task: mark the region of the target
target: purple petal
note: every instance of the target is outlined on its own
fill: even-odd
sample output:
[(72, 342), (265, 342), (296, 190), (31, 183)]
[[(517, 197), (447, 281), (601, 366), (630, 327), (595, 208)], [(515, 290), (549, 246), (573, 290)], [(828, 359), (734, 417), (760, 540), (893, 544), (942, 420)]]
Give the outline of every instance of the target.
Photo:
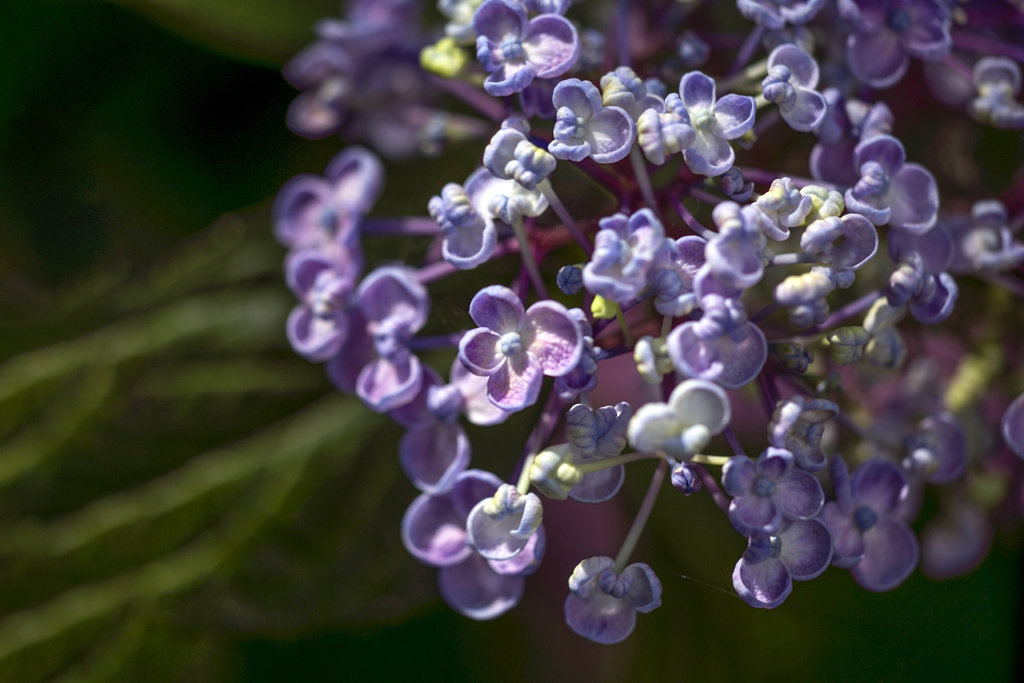
[(842, 217), (842, 235), (832, 243), (832, 250), (829, 261), (832, 266), (855, 270), (866, 264), (877, 252), (879, 244), (878, 232), (869, 220), (857, 214), (848, 214)]
[(832, 534), (826, 525), (817, 518), (804, 521), (793, 521), (783, 528), (779, 535), (782, 542), (782, 548), (780, 558), (787, 566), (794, 580), (810, 580), (820, 575), (828, 566), (832, 558), (833, 546)]
[(779, 108), (784, 119), (791, 128), (797, 131), (808, 132), (816, 130), (821, 124), (826, 113), (826, 104), (822, 95), (816, 91), (797, 88), (796, 93), (796, 100), (792, 107)]
[(348, 327), (348, 317), (344, 314), (339, 314), (326, 319), (315, 315), (307, 304), (300, 304), (294, 308), (287, 319), (286, 334), (294, 351), (301, 356), (313, 362), (322, 362), (333, 358), (339, 351), (344, 343)]
[(774, 481), (778, 482), (786, 477), (793, 471), (794, 459), (792, 453), (783, 448), (769, 447), (762, 452), (755, 463), (757, 474), (761, 476), (765, 476)]
[(356, 393), (356, 387), (360, 373), (368, 364), (376, 358), (376, 353), (373, 340), (367, 330), (367, 322), (359, 310), (355, 309), (348, 314), (348, 331), (347, 336), (337, 355), (329, 361), (326, 368), (328, 377), (334, 385), (344, 392), (349, 393)]
[(416, 429), (428, 427), (438, 421), (428, 409), (427, 402), (431, 387), (440, 386), (443, 382), (437, 372), (429, 366), (424, 365), (420, 390), (412, 401), (388, 413), (388, 416), (400, 425), (408, 429)]
[(940, 273), (935, 279), (935, 285), (930, 297), (922, 299), (916, 297), (910, 302), (909, 309), (912, 315), (919, 321), (926, 324), (935, 324), (948, 318), (952, 313), (954, 306), (959, 294), (959, 289), (954, 279), (948, 273)]
[(486, 328), (481, 327), (468, 332), (461, 338), (459, 346), (459, 359), (466, 368), (472, 373), (483, 376), (489, 376), (498, 371), (506, 359), (499, 347), (500, 336)]
[(854, 578), (865, 589), (877, 592), (888, 591), (900, 585), (913, 571), (917, 564), (919, 553), (917, 540), (913, 532), (904, 522), (896, 520), (881, 520), (863, 533), (865, 552), (862, 560), (850, 570)]
[(724, 96), (714, 104), (713, 109), (716, 119), (714, 130), (714, 135), (725, 140), (730, 140), (740, 137), (750, 130), (755, 122), (756, 112), (756, 104), (752, 97), (730, 94)]
[(536, 70), (532, 63), (517, 61), (515, 62), (504, 62), (488, 75), (483, 84), (486, 92), (494, 97), (504, 97), (521, 91), (528, 87), (536, 76)]
[(698, 130), (695, 135), (693, 144), (683, 151), (684, 160), (690, 169), (696, 174), (712, 177), (722, 175), (732, 166), (735, 159), (735, 153), (727, 141), (720, 138), (708, 131)]
[(384, 168), (382, 162), (374, 153), (359, 145), (351, 145), (340, 152), (327, 164), (324, 176), (333, 183), (332, 198), (336, 205), (358, 214), (365, 214), (373, 207), (380, 195), (384, 182)]
[(472, 554), (472, 549), (466, 544), (465, 518), (455, 510), (449, 497), (421, 494), (413, 502), (404, 514), (401, 526), (402, 541), (406, 548), (416, 559), (427, 564), (440, 567), (456, 564), (464, 560)]
[(442, 243), (442, 255), (445, 260), (458, 268), (465, 270), (472, 269), (489, 260), (493, 253), (497, 240), (497, 231), (493, 220), (487, 215), (483, 215), (482, 219), (478, 225), (463, 228), (459, 228), (444, 236)]
[(559, 82), (553, 90), (552, 101), (556, 110), (565, 107), (571, 109), (576, 116), (588, 121), (595, 113), (603, 108), (600, 92), (592, 82), (571, 78)]
[(905, 164), (906, 156), (903, 144), (897, 139), (889, 135), (881, 135), (862, 141), (855, 149), (855, 165), (858, 169), (867, 162), (872, 161), (877, 162), (888, 177), (892, 179)]
[(510, 332), (517, 332), (523, 327), (525, 316), (525, 311), (519, 297), (507, 287), (492, 285), (482, 289), (476, 294), (471, 302), (469, 310), (470, 315), (476, 324), (482, 327), (489, 328), (500, 335)]
[(850, 69), (855, 77), (873, 87), (880, 88), (887, 88), (898, 82), (904, 75), (909, 65), (909, 57), (904, 51), (896, 34), (886, 29), (870, 33), (854, 32), (849, 36), (847, 46), (847, 58)]
[(680, 81), (679, 94), (686, 110), (703, 109), (711, 109), (716, 103), (716, 88), (714, 80), (699, 71), (694, 71), (684, 75)]
[(966, 574), (979, 566), (990, 550), (993, 538), (992, 525), (985, 513), (971, 502), (954, 503), (951, 509), (930, 522), (923, 531), (921, 541), (921, 570), (932, 579), (943, 580)]
[(521, 4), (512, 0), (486, 0), (476, 11), (473, 17), (473, 27), (476, 34), (487, 38), (496, 43), (500, 44), (505, 35), (523, 36), (526, 32), (528, 23), (526, 11)]
[(750, 333), (742, 342), (735, 342), (727, 334), (711, 342), (700, 340), (693, 332), (694, 321), (677, 327), (669, 336), (668, 345), (669, 354), (676, 367), (687, 376), (714, 381), (726, 388), (734, 389), (744, 386), (755, 378), (767, 359), (767, 343), (763, 332), (755, 325), (744, 323)]
[(408, 332), (413, 333), (421, 329), (426, 322), (430, 308), (430, 298), (424, 286), (418, 282), (412, 269), (405, 267), (385, 266), (378, 268), (363, 279), (356, 292), (360, 307), (367, 319), (371, 321), (381, 321), (386, 318), (401, 325)]
[(579, 56), (581, 45), (576, 29), (570, 21), (561, 16), (550, 14), (545, 14), (536, 17), (530, 21), (522, 45), (525, 56), (535, 67), (537, 78), (551, 78), (563, 74), (573, 66)]
[(843, 568), (850, 568), (858, 563), (865, 552), (865, 548), (861, 533), (849, 515), (843, 513), (835, 502), (829, 502), (823, 508), (820, 519), (829, 527), (832, 535), (834, 551), (832, 563)]
[(414, 399), (420, 387), (423, 373), (419, 359), (414, 355), (409, 355), (407, 359), (396, 362), (383, 358), (378, 358), (372, 361), (363, 368), (356, 381), (356, 394), (375, 412), (387, 412), (406, 404)]
[(592, 586), (597, 591), (597, 582), (591, 581), (614, 566), (612, 558), (604, 556), (595, 556), (583, 560), (575, 567), (568, 581), (568, 585), (571, 592), (580, 597), (584, 597)]
[(325, 226), (325, 216), (329, 216), (331, 193), (331, 186), (317, 175), (305, 174), (291, 178), (281, 189), (275, 198), (272, 211), (275, 236), (282, 245), (295, 249), (312, 247), (324, 241), (329, 229), (332, 233), (337, 222), (332, 218)]
[(470, 422), (477, 425), (488, 426), (502, 423), (509, 417), (509, 413), (498, 408), (491, 403), (487, 395), (487, 379), (470, 372), (458, 356), (453, 362), (449, 377), (452, 384), (457, 386), (463, 398), (463, 411)]
[(583, 347), (583, 336), (577, 322), (561, 304), (553, 301), (536, 302), (526, 313), (521, 340), (524, 348), (539, 361), (541, 371), (548, 376), (562, 376), (574, 369), (579, 363)]
[(783, 562), (777, 559), (768, 559), (753, 565), (748, 564), (741, 558), (737, 563), (733, 572), (733, 585), (738, 595), (752, 607), (771, 609), (781, 604), (792, 591), (792, 578), (789, 570)]
[(719, 386), (703, 380), (688, 379), (678, 385), (671, 394), (669, 404), (674, 412), (679, 416), (684, 427), (700, 424), (706, 426), (712, 435), (721, 433), (729, 423), (731, 416), (731, 406), (727, 395)]
[(926, 272), (936, 274), (946, 270), (951, 265), (955, 252), (955, 248), (952, 240), (944, 225), (938, 224), (923, 232), (916, 232), (900, 229), (889, 229), (888, 234), (888, 241), (889, 253), (894, 262), (898, 262), (901, 258), (912, 252), (918, 253), (923, 260)]
[(491, 499), (483, 499), (478, 502), (470, 512), (466, 525), (468, 543), (485, 559), (502, 561), (513, 558), (524, 549), (530, 537), (520, 537), (514, 534), (520, 527), (524, 514), (508, 514), (497, 520), (486, 513), (485, 508), (491, 503)]
[(896, 510), (901, 499), (905, 494), (907, 483), (906, 477), (900, 469), (890, 463), (878, 460), (871, 460), (859, 466), (850, 480), (854, 507), (867, 506), (881, 517)]
[(934, 449), (939, 461), (938, 468), (925, 479), (930, 483), (937, 484), (945, 484), (953, 482), (962, 477), (966, 466), (966, 438), (963, 430), (956, 418), (951, 413), (944, 413), (937, 416), (927, 418), (921, 423), (921, 428), (932, 437), (929, 440)]
[(654, 571), (645, 563), (634, 563), (625, 568), (622, 574), (632, 580), (632, 585), (624, 597), (628, 605), (638, 613), (649, 613), (661, 605), (662, 586)]
[(523, 549), (515, 556), (506, 560), (488, 560), (488, 564), (496, 573), (520, 576), (524, 576), (532, 574), (538, 569), (546, 551), (546, 531), (542, 524), (533, 535), (531, 535)]
[(313, 140), (321, 139), (331, 135), (339, 130), (345, 121), (346, 113), (343, 102), (324, 100), (316, 87), (298, 95), (289, 106), (286, 115), (286, 124), (290, 130), (302, 137)]
[(495, 373), (491, 375), (488, 381), (488, 394), (492, 403), (503, 410), (514, 412), (536, 403), (542, 385), (543, 377), (539, 362), (524, 352), (508, 358), (508, 362), (501, 364)]
[(754, 533), (773, 534), (780, 528), (782, 521), (781, 512), (771, 498), (762, 498), (752, 493), (749, 493), (735, 498), (731, 501), (728, 514), (730, 520), (736, 530), (743, 535), (749, 535)]
[(854, 152), (855, 142), (845, 140), (835, 144), (818, 143), (812, 150), (809, 163), (812, 177), (818, 180), (829, 182), (843, 186), (853, 186), (859, 178), (854, 165)]
[[(723, 238), (717, 238), (709, 241), (705, 248), (706, 263), (720, 281), (741, 290), (751, 287), (760, 281), (764, 272), (764, 266), (753, 249), (746, 243), (738, 240)], [(709, 292), (701, 291), (702, 296)]]
[(485, 559), (473, 553), (461, 563), (440, 569), (438, 575), (439, 589), (444, 601), (456, 611), (472, 619), (479, 620), (494, 619), (517, 605), (525, 589), (525, 580), (522, 576), (504, 575), (493, 571)]
[(945, 5), (935, 0), (912, 3), (909, 8), (913, 21), (903, 37), (906, 49), (913, 56), (928, 61), (939, 61), (951, 51), (952, 43), (950, 34), (951, 16)]
[(493, 473), (481, 470), (473, 469), (464, 471), (456, 477), (454, 487), (448, 495), (452, 499), (454, 508), (465, 526), (465, 522), (471, 510), (481, 500), (492, 497), (503, 482)]
[(581, 480), (568, 491), (568, 497), (579, 502), (594, 504), (604, 502), (612, 498), (620, 489), (624, 481), (625, 469), (624, 465), (619, 465), (594, 472), (584, 474)]
[(773, 31), (784, 29), (786, 23), (781, 16), (779, 8), (773, 0), (737, 0), (737, 8), (743, 17)]
[(786, 43), (775, 48), (768, 57), (767, 68), (769, 72), (773, 66), (778, 65), (786, 66), (791, 72), (789, 83), (795, 87), (813, 90), (817, 86), (819, 78), (819, 68), (817, 62), (806, 52), (796, 45), (791, 43)]
[(749, 457), (741, 455), (730, 458), (723, 467), (722, 474), (722, 482), (725, 492), (731, 496), (741, 496), (750, 492), (758, 475), (756, 466)]
[(1003, 438), (1009, 448), (1020, 457), (1024, 459), (1024, 393), (1009, 405), (1002, 418), (1002, 432)]
[(586, 123), (586, 132), (583, 139), (590, 145), (591, 155), (598, 163), (614, 163), (624, 158), (628, 154), (636, 136), (636, 126), (631, 117), (622, 108), (610, 106), (603, 108), (592, 118)]
[(438, 422), (430, 426), (408, 430), (400, 441), (399, 448), (399, 457), (403, 470), (414, 486), (429, 494), (435, 495), (447, 492), (454, 484), (455, 477), (468, 466), (471, 454), (469, 441), (462, 427), (457, 423), (450, 424)]
[(564, 604), (564, 614), (567, 625), (577, 634), (592, 641), (603, 644), (612, 644), (620, 642), (627, 638), (634, 629), (636, 621), (636, 612), (622, 599), (617, 599), (601, 591), (595, 579), (583, 586), (583, 598), (570, 592)]
[(850, 482), (848, 468), (841, 455), (837, 455), (831, 459), (830, 474), (835, 497), (840, 509), (846, 514), (852, 514), (853, 510), (853, 495)]
[(787, 22), (795, 26), (807, 24), (825, 5), (825, 0), (797, 0), (784, 5), (780, 5), (779, 10), (783, 18)]
[(889, 222), (890, 226), (904, 229), (913, 232), (921, 233), (930, 229), (936, 222), (939, 203), (937, 184), (931, 173), (919, 164), (910, 163), (904, 165), (891, 180), (889, 192), (887, 196), (891, 211)]

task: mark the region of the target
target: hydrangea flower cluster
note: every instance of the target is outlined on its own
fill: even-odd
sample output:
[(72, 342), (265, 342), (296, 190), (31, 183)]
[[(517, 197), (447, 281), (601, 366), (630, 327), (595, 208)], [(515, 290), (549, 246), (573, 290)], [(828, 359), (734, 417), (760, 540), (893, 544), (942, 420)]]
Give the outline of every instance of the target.
[[(821, 0), (736, 0), (737, 13), (754, 24), (726, 73), (710, 67), (712, 47), (686, 25), (683, 3), (638, 3), (605, 34), (579, 23), (570, 0), (439, 0), (447, 25), (424, 29), (414, 0), (351, 3), (347, 19), (317, 25), (318, 41), (286, 66), (287, 78), (304, 90), (288, 113), (291, 128), (308, 137), (358, 130), (385, 155), (395, 151), (395, 139), (450, 141), (482, 132), (478, 166), (463, 183), (425, 176), (434, 194), (418, 217), (373, 218), (385, 168), (373, 152), (353, 145), (339, 152), (322, 176), (302, 175), (284, 185), (273, 209), (275, 235), (286, 249), (286, 280), (298, 299), (286, 332), (297, 354), (325, 365), (333, 383), (404, 428), (397, 456), (418, 494), (403, 518), (401, 538), (414, 558), (437, 569), (441, 596), (453, 609), (473, 619), (493, 619), (516, 606), (549, 541), (544, 525), (545, 498), (598, 505), (618, 495), (635, 461), (657, 462), (646, 495), (619, 550), (580, 560), (567, 579), (564, 619), (573, 632), (599, 643), (619, 643), (662, 601), (663, 587), (651, 565), (630, 561), (666, 478), (687, 497), (705, 489), (736, 531), (735, 592), (752, 607), (774, 609), (791, 595), (794, 581), (810, 581), (833, 566), (870, 591), (892, 591), (920, 566), (931, 576), (952, 576), (975, 567), (987, 550), (994, 488), (968, 485), (1007, 469), (993, 464), (1007, 452), (1024, 458), (1024, 397), (986, 391), (1008, 361), (997, 347), (974, 354), (959, 346), (956, 374), (934, 372), (927, 339), (962, 306), (959, 279), (972, 278), (1017, 296), (1005, 311), (1019, 316), (1024, 294), (1021, 202), (974, 196), (970, 214), (943, 213), (937, 179), (900, 140), (894, 114), (872, 95), (905, 79), (911, 57), (948, 66), (971, 90), (962, 103), (978, 124), (1022, 129), (1020, 51), (989, 25), (952, 29), (954, 9), (939, 0), (839, 0), (833, 16)], [(472, 447), (462, 421), (488, 426), (535, 416), (509, 480), (472, 468)], [(762, 138), (815, 135), (806, 170), (776, 171), (746, 166), (744, 157)], [(461, 324), (442, 330), (431, 312), (433, 282), (479, 269)], [(363, 241), (382, 235), (421, 238), (428, 246), (423, 264), (365, 263)], [(944, 487), (942, 525), (914, 526), (926, 487)], [(680, 29), (666, 43), (664, 30), (640, 47), (637, 16)], [(510, 281), (488, 279), (491, 261), (518, 258), (518, 274)], [(583, 182), (602, 194), (610, 208), (572, 201)], [(817, 46), (807, 24), (846, 48), (844, 55)], [(444, 96), (477, 114), (443, 113)], [(1024, 16), (1017, 13), (1006, 34), (1019, 36)], [(384, 124), (391, 143), (369, 132)], [(445, 36), (429, 46), (422, 35)]]

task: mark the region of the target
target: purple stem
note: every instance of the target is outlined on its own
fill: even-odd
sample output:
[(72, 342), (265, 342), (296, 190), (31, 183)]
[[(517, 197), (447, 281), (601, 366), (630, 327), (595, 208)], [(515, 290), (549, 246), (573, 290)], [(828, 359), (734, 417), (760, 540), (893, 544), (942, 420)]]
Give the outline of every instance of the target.
[(1001, 287), (1014, 294), (1020, 297), (1024, 297), (1024, 281), (1010, 274), (1004, 274), (1000, 275), (989, 275), (983, 276), (986, 280)]
[[(459, 271), (459, 269), (445, 261), (440, 260), (422, 268), (417, 271), (417, 280), (422, 284), (428, 284), (442, 279)], [(493, 260), (518, 251), (518, 247), (514, 240), (506, 240), (505, 242), (498, 244), (489, 260)]]
[[(952, 34), (953, 45), (984, 55), (999, 55), (1009, 57), (1019, 62), (1024, 62), (1024, 48), (1007, 45), (997, 40), (975, 34), (955, 30)], [(971, 79), (973, 82), (973, 73)]]
[(773, 302), (753, 314), (749, 319), (750, 322), (756, 324), (763, 320), (782, 308), (782, 304), (777, 302)]
[[(624, 314), (629, 310), (646, 301), (654, 296), (653, 292), (625, 301), (619, 305)], [(592, 327), (595, 339), (604, 329), (610, 325), (617, 323), (616, 318), (599, 320), (594, 323)]]
[(943, 63), (950, 68), (955, 71), (970, 84), (973, 84), (973, 70), (961, 60), (951, 53), (947, 55), (943, 58)]
[(694, 198), (709, 204), (715, 206), (725, 200), (702, 190), (696, 187), (691, 187), (688, 191), (689, 195)]
[(556, 391), (550, 390), (543, 410), (535, 427), (527, 441), (510, 481), (517, 482), (523, 467), (528, 457), (539, 452), (549, 439), (554, 428), (558, 422), (565, 405)]
[(456, 97), (486, 116), (496, 122), (501, 122), (506, 116), (506, 107), (499, 101), (492, 98), (483, 91), (464, 81), (457, 79), (445, 79), (428, 73), (428, 79), (443, 90)]
[(374, 235), (437, 236), (441, 234), (440, 227), (432, 218), (422, 217), (407, 217), (403, 218), (381, 218), (377, 219), (371, 218), (363, 220), (360, 225), (360, 230), (363, 234)]
[(737, 73), (748, 64), (759, 46), (764, 29), (758, 24), (748, 35), (741, 46), (732, 65), (727, 73), (727, 78)]
[(718, 234), (702, 226), (686, 208), (678, 196), (671, 197), (671, 203), (676, 212), (692, 231), (707, 240), (715, 238)]
[(417, 337), (412, 338), (407, 344), (410, 350), (417, 351), (424, 351), (437, 349), (457, 347), (461, 339), (465, 333), (465, 330), (445, 335), (437, 335)]
[(730, 426), (726, 426), (722, 433), (733, 451), (735, 455), (746, 455), (738, 439), (732, 430)]
[[(838, 324), (867, 310), (882, 295), (880, 290), (874, 290), (832, 313), (823, 324), (812, 326), (800, 331), (798, 337), (808, 337), (826, 332)], [(777, 340), (767, 340), (771, 343)]]
[(764, 370), (758, 375), (758, 383), (762, 400), (762, 403), (769, 420), (773, 417), (776, 406), (771, 394), (765, 374)]
[(613, 571), (619, 574), (623, 571), (652, 511), (667, 472), (668, 464), (665, 459), (661, 459), (658, 464), (652, 476), (649, 487), (631, 527), (615, 560)]
[(619, 0), (617, 11), (616, 40), (618, 57), (620, 66), (631, 67), (629, 48), (629, 22), (630, 0)]
[(813, 185), (819, 186), (829, 190), (839, 190), (838, 186), (826, 182), (784, 173), (778, 173), (750, 167), (737, 167), (746, 179), (760, 184), (769, 185), (776, 179), (784, 177), (789, 177), (798, 188)]
[(720, 509), (727, 515), (729, 510), (729, 500), (723, 492), (715, 478), (710, 475), (710, 474), (702, 464), (695, 464), (694, 467), (700, 477), (704, 486)]

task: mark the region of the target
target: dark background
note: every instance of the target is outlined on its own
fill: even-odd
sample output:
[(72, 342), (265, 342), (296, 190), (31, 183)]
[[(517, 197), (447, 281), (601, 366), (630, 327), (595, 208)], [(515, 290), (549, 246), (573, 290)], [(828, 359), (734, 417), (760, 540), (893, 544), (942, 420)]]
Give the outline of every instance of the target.
[[(268, 203), (282, 183), (297, 172), (318, 172), (342, 145), (338, 139), (308, 142), (288, 132), (283, 115), (295, 93), (279, 75), (280, 64), (307, 41), (312, 20), (336, 11), (335, 2), (261, 0), (162, 4), (6, 0), (0, 29), (0, 358), (0, 451), (0, 680), (176, 681), (561, 680), (1012, 680), (1019, 666), (1019, 533), (1001, 526), (992, 554), (972, 575), (940, 583), (916, 573), (900, 589), (880, 596), (863, 591), (840, 569), (797, 587), (779, 610), (754, 611), (733, 596), (729, 574), (744, 545), (708, 498), (663, 493), (640, 551), (665, 584), (664, 606), (640, 620), (630, 641), (602, 648), (571, 635), (560, 616), (567, 572), (584, 554), (611, 554), (645, 488), (642, 463), (619, 496), (598, 514), (571, 503), (549, 506), (550, 555), (519, 608), (494, 622), (477, 624), (450, 611), (436, 596), (433, 572), (408, 558), (398, 540), (398, 520), (415, 493), (396, 467), (396, 430), (330, 390), (319, 369), (292, 356), (283, 337), (283, 318), (291, 304), (280, 278), (281, 249), (269, 239)], [(1021, 160), (1018, 138), (981, 128), (958, 150), (931, 150), (924, 133), (907, 141), (911, 159), (977, 171), (948, 193), (962, 204), (980, 188), (1002, 189)], [(465, 178), (481, 149), (468, 144), (448, 159), (392, 164), (377, 215), (419, 214), (442, 180)], [(529, 410), (496, 433), (472, 430), (475, 464), (506, 474), (530, 425)], [(371, 260), (419, 253), (422, 247), (388, 239), (370, 248)], [(245, 438), (251, 447), (229, 468), (220, 448)], [(143, 572), (164, 570), (183, 585), (170, 589)], [(202, 570), (203, 549), (224, 550), (223, 560)], [(927, 130), (964, 117), (949, 111), (924, 123)], [(292, 438), (300, 460), (277, 463)], [(899, 128), (913, 126), (892, 92)], [(192, 468), (207, 453), (212, 464), (202, 477)], [(431, 358), (445, 370), (452, 355)]]

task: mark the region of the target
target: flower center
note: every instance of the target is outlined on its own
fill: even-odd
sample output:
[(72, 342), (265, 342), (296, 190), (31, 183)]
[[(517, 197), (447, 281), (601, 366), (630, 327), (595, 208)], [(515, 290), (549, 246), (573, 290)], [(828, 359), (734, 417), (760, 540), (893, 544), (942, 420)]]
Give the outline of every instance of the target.
[(321, 212), (319, 216), (319, 223), (322, 228), (328, 231), (332, 231), (335, 229), (338, 219), (338, 213), (332, 207), (325, 207)]
[(754, 483), (753, 492), (756, 496), (763, 498), (771, 497), (777, 491), (777, 485), (770, 478), (760, 475)]
[(887, 19), (887, 24), (892, 31), (898, 34), (904, 34), (911, 26), (911, 18), (908, 12), (902, 9), (894, 9), (889, 12)]
[(577, 139), (581, 139), (585, 135), (586, 131), (586, 120), (581, 117), (577, 117), (576, 122), (575, 128), (571, 136)]
[(501, 50), (505, 60), (517, 60), (523, 57), (523, 48), (520, 40), (517, 36), (509, 34), (504, 37), (501, 44)]
[(862, 532), (868, 530), (877, 523), (877, 514), (870, 508), (866, 506), (862, 506), (855, 511), (854, 516), (854, 521), (857, 526)]
[(522, 352), (522, 342), (519, 332), (510, 332), (503, 335), (499, 341), (499, 347), (502, 354), (506, 356), (511, 356)]
[(693, 118), (693, 123), (694, 127), (700, 130), (710, 130), (716, 125), (717, 121), (715, 114), (709, 109), (705, 109), (697, 111)]

